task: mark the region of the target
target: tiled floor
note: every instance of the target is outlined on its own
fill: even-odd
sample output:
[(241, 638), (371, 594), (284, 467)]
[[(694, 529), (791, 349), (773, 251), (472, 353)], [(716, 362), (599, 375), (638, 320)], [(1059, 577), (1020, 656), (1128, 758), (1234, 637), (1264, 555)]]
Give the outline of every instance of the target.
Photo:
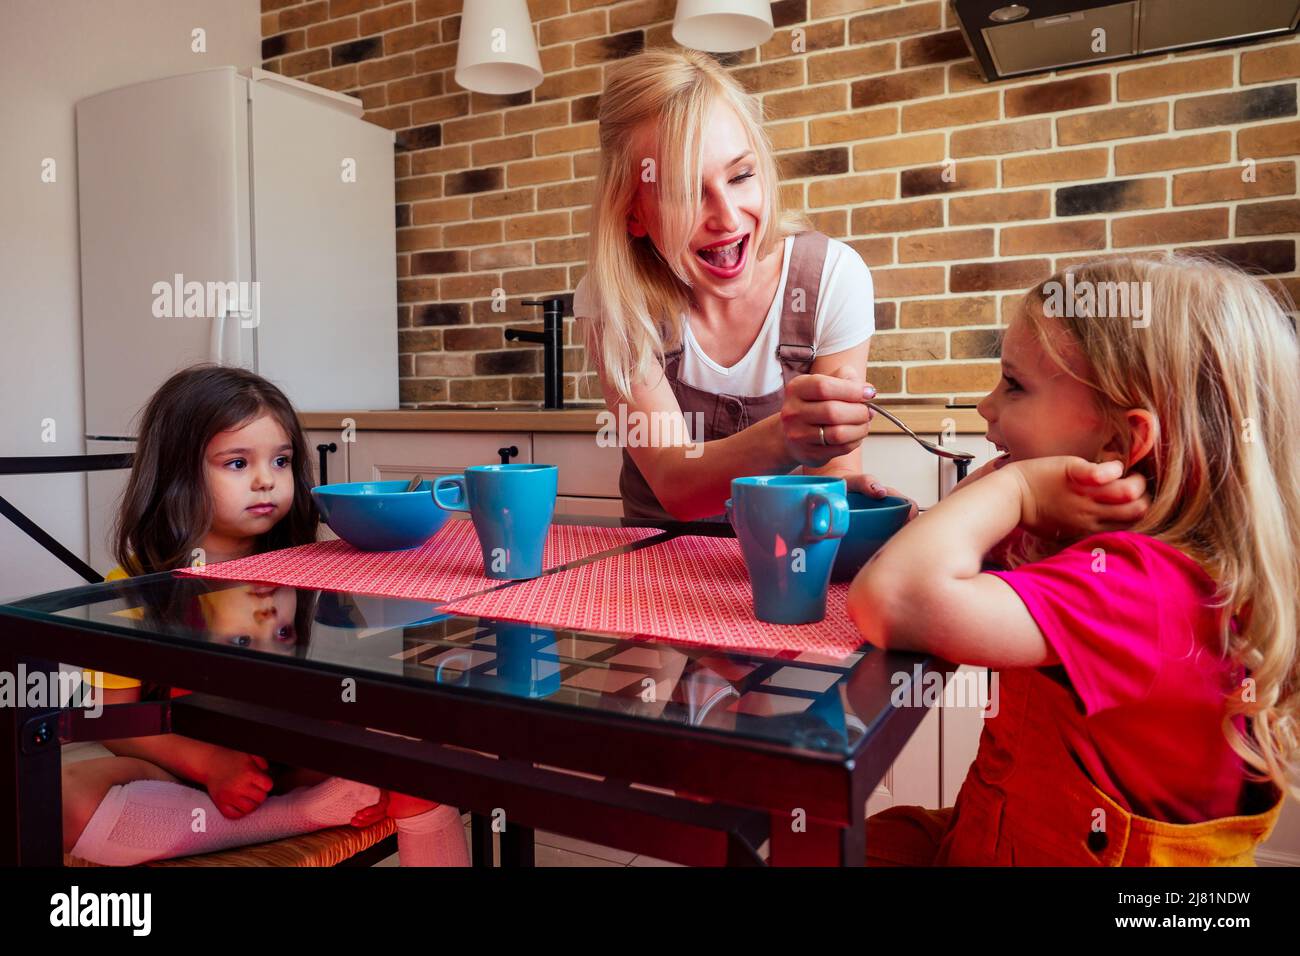
[[(540, 831), (535, 834), (535, 862), (537, 867), (676, 867), (678, 864), (590, 843), (557, 834)], [(395, 854), (375, 865), (382, 867), (399, 865)], [(466, 815), (466, 838), (469, 839), (468, 815)]]

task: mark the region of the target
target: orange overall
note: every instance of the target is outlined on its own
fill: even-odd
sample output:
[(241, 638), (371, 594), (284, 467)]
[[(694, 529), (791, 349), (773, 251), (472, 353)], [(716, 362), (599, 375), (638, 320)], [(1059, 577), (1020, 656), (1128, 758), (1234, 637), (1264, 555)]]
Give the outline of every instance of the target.
[(1084, 717), (1071, 689), (1036, 668), (999, 671), (999, 713), (984, 724), (977, 755), (953, 807), (940, 810), (898, 806), (875, 814), (867, 820), (867, 859), (868, 865), (1045, 866), (1254, 866), (1254, 847), (1268, 837), (1277, 820), (1284, 797), (1275, 786), (1246, 785), (1240, 815), (1190, 824), (1167, 823), (1132, 813), (1096, 787), (1078, 765), (1068, 742), (1086, 735)]

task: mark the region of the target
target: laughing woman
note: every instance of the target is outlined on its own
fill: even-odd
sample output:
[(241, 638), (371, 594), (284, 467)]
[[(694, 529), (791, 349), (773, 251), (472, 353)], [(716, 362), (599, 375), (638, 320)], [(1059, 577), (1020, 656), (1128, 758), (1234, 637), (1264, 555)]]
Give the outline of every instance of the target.
[[(782, 210), (776, 167), (757, 103), (707, 54), (654, 50), (621, 61), (610, 69), (598, 112), (601, 160), (592, 215), (588, 271), (575, 292), (574, 308), (609, 407), (620, 421), (643, 424), (625, 437), (621, 490), (628, 517), (688, 520), (718, 516), (735, 477), (793, 471), (845, 477), (851, 490), (881, 496), (889, 490), (862, 470), (860, 445), (868, 431), (875, 388), (865, 382), (869, 340), (874, 330), (872, 279), (855, 250), (808, 228), (800, 217)], [(636, 435), (669, 436), (669, 441), (637, 441)]]

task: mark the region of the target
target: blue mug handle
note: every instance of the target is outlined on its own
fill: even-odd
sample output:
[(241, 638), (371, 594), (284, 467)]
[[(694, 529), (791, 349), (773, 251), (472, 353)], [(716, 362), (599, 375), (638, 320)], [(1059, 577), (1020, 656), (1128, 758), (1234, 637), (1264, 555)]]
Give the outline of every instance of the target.
[[(435, 480), (432, 490), (432, 496), (436, 505), (444, 510), (466, 512), (470, 511), (465, 484), (465, 477), (461, 475), (440, 476)], [(460, 504), (449, 503), (440, 496), (440, 492), (452, 488), (456, 489), (456, 499)]]
[(846, 498), (842, 495), (830, 496), (819, 493), (812, 493), (807, 496), (807, 516), (805, 534), (807, 540), (814, 541), (826, 539), (842, 538), (847, 534), (849, 525), (849, 510)]

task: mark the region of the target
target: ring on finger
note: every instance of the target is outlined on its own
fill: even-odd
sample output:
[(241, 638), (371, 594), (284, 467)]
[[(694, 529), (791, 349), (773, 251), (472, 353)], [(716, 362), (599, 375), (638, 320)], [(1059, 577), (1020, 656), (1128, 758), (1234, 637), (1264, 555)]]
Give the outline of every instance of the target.
[(819, 426), (820, 441), (823, 446), (827, 446), (827, 442), (825, 436), (824, 426)]

